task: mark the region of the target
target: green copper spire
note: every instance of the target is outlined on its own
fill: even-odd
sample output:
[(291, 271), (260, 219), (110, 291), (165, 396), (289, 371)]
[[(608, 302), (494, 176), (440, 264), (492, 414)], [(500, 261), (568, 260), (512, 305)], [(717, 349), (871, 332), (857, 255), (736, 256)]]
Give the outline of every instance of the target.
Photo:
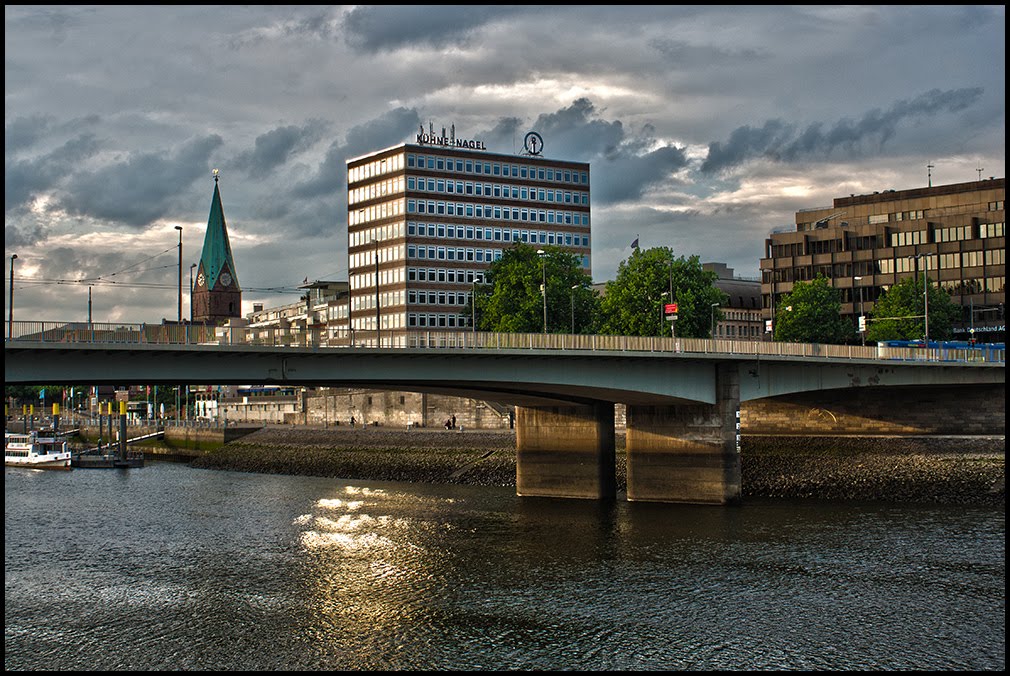
[(218, 184), (218, 171), (214, 169), (214, 176), (215, 184), (210, 213), (201, 256), (201, 266), (206, 277), (206, 289), (214, 289), (221, 274), (227, 271), (232, 280), (224, 285), (231, 286), (235, 290), (239, 290), (237, 275), (229, 240)]

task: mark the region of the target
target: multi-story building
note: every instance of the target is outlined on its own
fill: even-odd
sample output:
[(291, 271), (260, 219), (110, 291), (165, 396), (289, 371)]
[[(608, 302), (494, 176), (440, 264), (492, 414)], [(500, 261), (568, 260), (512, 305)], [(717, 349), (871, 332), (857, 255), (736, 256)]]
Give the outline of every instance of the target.
[(459, 330), (471, 326), (471, 318), (466, 311), (475, 284), (482, 282), (485, 270), (508, 248), (520, 242), (540, 247), (561, 247), (581, 257), (584, 270), (591, 275), (590, 180), (588, 163), (548, 159), (541, 156), (542, 140), (533, 132), (527, 135), (524, 155), (487, 153), (481, 141), (458, 139), (454, 135), (425, 134), (423, 127), (414, 144), (402, 144), (347, 161), (350, 327), (357, 344), (403, 345), (406, 330)]
[(797, 211), (795, 231), (773, 233), (766, 241), (765, 254), (761, 262), (764, 317), (771, 320), (781, 297), (791, 291), (795, 283), (812, 280), (822, 274), (842, 295), (842, 313), (858, 325), (858, 316), (869, 314), (878, 296), (904, 277), (923, 275), (951, 295), (952, 300), (963, 308), (962, 319), (954, 326), (955, 338), (983, 342), (1005, 342), (1004, 304), (1005, 300), (1005, 178), (991, 178), (971, 182), (835, 198), (832, 206)]
[(717, 276), (714, 285), (727, 295), (727, 302), (721, 307), (713, 309), (713, 324), (712, 337), (721, 340), (737, 340), (758, 341), (771, 339), (764, 330), (764, 323), (762, 317), (760, 280), (736, 276), (733, 269), (722, 263), (713, 262), (701, 264), (704, 270), (715, 272)]

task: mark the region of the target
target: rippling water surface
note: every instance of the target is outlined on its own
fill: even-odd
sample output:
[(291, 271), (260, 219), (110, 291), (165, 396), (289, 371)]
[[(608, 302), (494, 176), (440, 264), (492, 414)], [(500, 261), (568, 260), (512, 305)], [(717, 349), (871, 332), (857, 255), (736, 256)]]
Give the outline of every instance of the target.
[(5, 470), (5, 668), (9, 670), (323, 670), (446, 670), (917, 669), (1002, 670), (1005, 666), (1005, 509), (751, 501), (740, 508), (522, 499), (513, 490), (273, 476), (202, 470), (167, 463), (139, 469), (56, 472)]

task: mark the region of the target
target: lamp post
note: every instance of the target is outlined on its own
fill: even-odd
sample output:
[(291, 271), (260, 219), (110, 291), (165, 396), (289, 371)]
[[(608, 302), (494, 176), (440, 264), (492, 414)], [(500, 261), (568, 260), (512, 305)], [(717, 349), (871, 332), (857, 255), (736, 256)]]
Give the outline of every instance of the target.
[(197, 266), (197, 263), (192, 263), (189, 269), (190, 271), (190, 279), (189, 283), (190, 287), (190, 323), (194, 322), (193, 321), (194, 314), (193, 305), (193, 295), (194, 287), (193, 276), (194, 270)]
[(475, 310), (476, 300), (476, 287), (477, 279), (475, 275), (472, 283), (471, 300), (472, 319), (471, 317), (472, 332), (475, 336), (476, 328), (476, 314)]
[(571, 302), (571, 334), (574, 335), (575, 333), (575, 324), (574, 301), (574, 297), (576, 288), (577, 290), (581, 286), (576, 284), (571, 286), (571, 296), (570, 294)]
[(715, 309), (721, 305), (718, 303), (713, 303), (710, 305), (711, 311), (711, 332), (713, 341), (715, 338)]
[(546, 252), (542, 249), (538, 249), (537, 253), (541, 260), (542, 268), (542, 278), (541, 291), (543, 298), (543, 333), (547, 334), (547, 304), (546, 271)]
[(182, 243), (183, 227), (178, 225), (174, 227), (179, 232), (178, 253), (178, 297), (177, 320), (181, 325), (182, 319), (182, 259), (183, 247)]
[(12, 254), (10, 257), (10, 279), (9, 304), (8, 340), (12, 340), (13, 322), (13, 305), (14, 283), (14, 261), (18, 258), (17, 254)]
[(380, 314), (379, 278), (379, 243), (377, 239), (370, 240), (375, 246), (374, 259), (375, 257), (375, 294), (376, 316), (376, 346), (381, 348)]
[(924, 288), (924, 346), (927, 350), (929, 346), (928, 300), (928, 254), (924, 253), (918, 253), (907, 257), (907, 258), (916, 260), (916, 272), (918, 272), (918, 261), (921, 257), (924, 262), (923, 284)]
[(665, 317), (665, 309), (666, 299), (668, 296), (668, 292), (660, 292), (659, 307), (660, 329), (659, 335), (662, 335), (664, 332), (662, 328)]
[[(859, 288), (859, 316), (861, 320), (863, 317), (863, 299), (862, 286), (860, 283)], [(862, 345), (865, 346), (865, 320), (863, 320), (864, 324), (859, 330)], [(863, 278), (862, 276), (854, 276), (854, 282), (861, 282)]]

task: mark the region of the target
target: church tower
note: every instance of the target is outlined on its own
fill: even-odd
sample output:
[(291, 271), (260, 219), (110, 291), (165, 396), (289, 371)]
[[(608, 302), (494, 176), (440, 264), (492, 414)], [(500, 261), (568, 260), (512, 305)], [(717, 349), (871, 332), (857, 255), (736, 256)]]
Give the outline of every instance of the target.
[(241, 293), (230, 245), (218, 184), (218, 169), (213, 171), (215, 185), (201, 257), (192, 295), (193, 321), (200, 323), (222, 324), (228, 319), (241, 317)]

